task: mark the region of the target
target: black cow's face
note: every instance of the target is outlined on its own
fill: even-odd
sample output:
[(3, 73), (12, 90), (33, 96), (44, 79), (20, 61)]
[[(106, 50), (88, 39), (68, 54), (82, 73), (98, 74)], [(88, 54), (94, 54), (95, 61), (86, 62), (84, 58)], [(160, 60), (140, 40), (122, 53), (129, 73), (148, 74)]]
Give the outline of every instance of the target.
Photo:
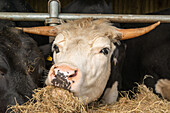
[(4, 29), (0, 29), (0, 104), (0, 112), (5, 112), (4, 110), (6, 109), (8, 105), (12, 105), (16, 104), (15, 99), (16, 97), (17, 103), (21, 104), (25, 102), (25, 101), (29, 99), (25, 96), (31, 97), (32, 95), (32, 90), (36, 88), (40, 84), (40, 80), (43, 74), (44, 60), (36, 44), (31, 38), (24, 34), (16, 30), (1, 26)]

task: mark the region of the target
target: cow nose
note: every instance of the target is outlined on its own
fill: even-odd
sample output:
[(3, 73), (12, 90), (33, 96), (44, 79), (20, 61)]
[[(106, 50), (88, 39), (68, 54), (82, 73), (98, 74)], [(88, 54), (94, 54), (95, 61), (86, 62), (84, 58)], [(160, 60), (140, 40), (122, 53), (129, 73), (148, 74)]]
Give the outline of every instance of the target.
[(64, 65), (58, 65), (54, 64), (50, 69), (49, 74), (48, 72), (48, 76), (45, 82), (46, 85), (52, 85), (66, 89), (71, 90), (72, 90), (73, 87), (76, 87), (76, 83), (77, 84), (81, 81), (80, 79), (82, 78), (82, 74), (78, 68), (76, 67), (71, 66), (63, 64)]
[(66, 77), (67, 77), (68, 80), (70, 80), (77, 75), (78, 70), (66, 65), (60, 65), (62, 66), (58, 66), (54, 67), (54, 69), (55, 75), (59, 73), (61, 73)]

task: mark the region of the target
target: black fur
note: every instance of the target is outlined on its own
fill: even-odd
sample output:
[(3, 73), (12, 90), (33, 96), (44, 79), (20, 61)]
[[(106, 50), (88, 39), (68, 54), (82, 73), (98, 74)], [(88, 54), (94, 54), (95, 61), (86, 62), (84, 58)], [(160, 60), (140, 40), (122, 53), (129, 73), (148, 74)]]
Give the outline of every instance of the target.
[(32, 92), (32, 90), (36, 88), (41, 85), (40, 80), (43, 74), (44, 63), (44, 59), (39, 49), (36, 44), (36, 42), (27, 35), (23, 34), (22, 32), (17, 30), (13, 28), (10, 28), (2, 24), (0, 24), (0, 112), (5, 112), (5, 109), (6, 111), (8, 105), (12, 105), (16, 104), (15, 101), (15, 97), (17, 101), (17, 103), (21, 104), (27, 101), (28, 99), (27, 97), (31, 98)]
[[(111, 60), (111, 71), (109, 79), (105, 88), (103, 92), (103, 93), (99, 99), (99, 100), (103, 98), (101, 97), (103, 97), (105, 92), (107, 88), (111, 88), (113, 84), (117, 81), (118, 83), (118, 89), (119, 91), (122, 87), (122, 75), (121, 77), (122, 73), (122, 69), (126, 53), (126, 44), (122, 43), (120, 45), (116, 43), (115, 42), (116, 48), (112, 55)], [(115, 63), (116, 62), (112, 59), (117, 59), (117, 62)]]
[[(35, 12), (28, 3), (24, 0), (0, 0), (0, 11), (3, 12), (25, 12), (29, 13), (27, 12), (33, 12), (31, 13)], [(20, 27), (29, 27), (44, 26), (44, 22), (37, 22), (31, 21), (33, 22), (27, 21), (15, 21), (14, 23), (13, 21), (13, 26)], [(49, 37), (37, 35), (31, 34), (27, 34), (37, 42), (38, 46), (42, 45), (50, 43), (49, 42)]]
[[(167, 24), (161, 23), (157, 28), (146, 34), (135, 39), (127, 40), (125, 42), (127, 45), (127, 49), (124, 67), (123, 68), (123, 90), (133, 89), (131, 88), (134, 87), (135, 83), (133, 82), (143, 82), (143, 79), (145, 75), (150, 75), (154, 77), (152, 78), (148, 78), (144, 81), (147, 86), (150, 87), (155, 88), (156, 81), (162, 78), (165, 78), (170, 80), (170, 34), (169, 30), (170, 28), (170, 24)], [(150, 25), (148, 24), (132, 24), (128, 23), (130, 24), (122, 24), (120, 25), (124, 28), (129, 28), (133, 27), (133, 28)], [(161, 12), (152, 13), (152, 15), (170, 15), (170, 9), (165, 9), (167, 10), (159, 11)]]

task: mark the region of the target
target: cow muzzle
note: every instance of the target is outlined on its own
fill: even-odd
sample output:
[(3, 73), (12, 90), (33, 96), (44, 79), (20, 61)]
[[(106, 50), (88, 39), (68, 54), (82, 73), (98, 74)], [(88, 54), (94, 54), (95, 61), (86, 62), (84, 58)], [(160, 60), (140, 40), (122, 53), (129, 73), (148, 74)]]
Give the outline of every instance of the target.
[(69, 90), (73, 87), (72, 86), (78, 82), (81, 76), (81, 74), (78, 68), (72, 67), (64, 64), (62, 65), (56, 65), (56, 64), (52, 66), (49, 72), (48, 77), (46, 81), (46, 83), (48, 86), (47, 82), (51, 84), (49, 85), (54, 85), (54, 86)]

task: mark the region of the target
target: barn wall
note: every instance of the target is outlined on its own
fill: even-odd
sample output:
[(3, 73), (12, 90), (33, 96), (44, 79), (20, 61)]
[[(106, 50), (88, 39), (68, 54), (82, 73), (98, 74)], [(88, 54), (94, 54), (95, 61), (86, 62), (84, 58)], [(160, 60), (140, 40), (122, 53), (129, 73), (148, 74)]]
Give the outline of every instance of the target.
[[(142, 14), (154, 12), (158, 11), (163, 9), (170, 8), (170, 0), (113, 0), (113, 11), (118, 14)], [(48, 0), (26, 0), (33, 8), (34, 10), (35, 8), (35, 11), (44, 13), (48, 12)], [(72, 1), (73, 0), (60, 0), (62, 5), (62, 7), (63, 7), (68, 4), (68, 3)], [(105, 0), (108, 2), (111, 0)]]
[(48, 11), (48, 0), (25, 0), (26, 2), (30, 4), (35, 11), (41, 13), (47, 13)]
[(170, 0), (114, 0), (113, 3), (113, 9), (115, 13), (126, 14), (142, 14), (155, 12), (163, 9), (170, 8)]

